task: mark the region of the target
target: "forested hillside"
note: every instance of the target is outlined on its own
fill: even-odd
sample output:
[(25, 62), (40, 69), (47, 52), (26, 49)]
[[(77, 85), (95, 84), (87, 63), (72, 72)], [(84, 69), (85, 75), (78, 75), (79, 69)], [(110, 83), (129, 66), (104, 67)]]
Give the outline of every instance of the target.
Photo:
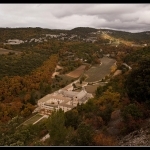
[(150, 33), (149, 31), (141, 32), (133, 33), (129, 32), (119, 31), (113, 30), (101, 29), (101, 31), (105, 31), (106, 32), (113, 37), (117, 39), (122, 39), (124, 40), (133, 42), (137, 44), (142, 44), (149, 43), (150, 37)]
[[(12, 50), (11, 52), (5, 53), (0, 53), (0, 140), (0, 145), (3, 146), (87, 146), (115, 146), (119, 145), (119, 140), (128, 134), (136, 130), (140, 129), (143, 124), (150, 116), (150, 71), (149, 67), (150, 63), (150, 57), (149, 36), (148, 32), (136, 33), (130, 33), (103, 29), (85, 28), (81, 27), (70, 30), (60, 30), (42, 29), (43, 28), (0, 28), (0, 48), (4, 48), (3, 51)], [(22, 125), (23, 122), (35, 114), (31, 113), (36, 108), (38, 100), (44, 96), (66, 86), (78, 78), (72, 78), (66, 77), (66, 74), (85, 64), (85, 70), (87, 70), (101, 64), (101, 58), (106, 57), (116, 60), (116, 66), (110, 69), (110, 76), (106, 76), (103, 80), (105, 84), (96, 88), (94, 98), (89, 99), (87, 103), (79, 105), (71, 110), (64, 113), (61, 109), (52, 113), (48, 119), (44, 119), (34, 125)], [(146, 46), (129, 46), (124, 43), (110, 44), (108, 40), (103, 38), (104, 31), (113, 38), (126, 40), (132, 42), (142, 44), (148, 43)], [(9, 39), (15, 39), (24, 40), (19, 44), (13, 44), (7, 43)], [(42, 142), (39, 140), (49, 132), (50, 138)], [(114, 72), (118, 70), (122, 72), (118, 75), (114, 76)], [(55, 71), (59, 71), (59, 75), (51, 76)], [(83, 76), (80, 81), (83, 82), (87, 78)], [(58, 65), (64, 69), (56, 70)]]

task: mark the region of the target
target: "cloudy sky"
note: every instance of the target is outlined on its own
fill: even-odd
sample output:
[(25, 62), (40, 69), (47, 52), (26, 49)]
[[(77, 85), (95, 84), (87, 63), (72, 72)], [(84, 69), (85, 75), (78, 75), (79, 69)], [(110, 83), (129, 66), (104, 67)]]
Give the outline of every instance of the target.
[(57, 4), (49, 3), (42, 4), (38, 3), (26, 4), (27, 3), (21, 4), (9, 4), (5, 3), (0, 5), (0, 27), (37, 27), (53, 29), (72, 29), (76, 27), (92, 27), (97, 29), (104, 28), (121, 30), (126, 31), (133, 32), (150, 31), (150, 4), (123, 4), (119, 3), (113, 4), (108, 4), (94, 3), (96, 4), (85, 3), (81, 4), (79, 3), (69, 4), (71, 3), (65, 4), (61, 3)]

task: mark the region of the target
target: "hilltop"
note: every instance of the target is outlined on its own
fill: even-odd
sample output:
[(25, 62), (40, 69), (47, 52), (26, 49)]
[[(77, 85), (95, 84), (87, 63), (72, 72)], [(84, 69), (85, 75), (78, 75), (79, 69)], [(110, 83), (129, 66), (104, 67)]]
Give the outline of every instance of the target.
[(127, 44), (138, 44), (136, 45), (145, 44), (149, 44), (150, 37), (150, 33), (149, 31), (134, 33), (129, 32), (121, 31), (106, 29), (98, 29), (87, 27), (78, 27), (70, 30), (48, 29), (44, 29), (39, 27), (33, 28), (30, 27), (26, 28), (0, 28), (0, 32), (1, 38), (0, 36), (1, 43), (5, 42), (10, 39), (17, 39), (25, 41), (34, 38), (41, 38), (46, 35), (48, 36), (53, 35), (58, 35), (53, 37), (61, 39), (74, 39), (79, 40), (90, 39), (92, 42), (92, 38), (96, 40), (98, 40), (98, 38), (107, 39), (109, 43), (110, 42), (119, 41), (120, 43)]

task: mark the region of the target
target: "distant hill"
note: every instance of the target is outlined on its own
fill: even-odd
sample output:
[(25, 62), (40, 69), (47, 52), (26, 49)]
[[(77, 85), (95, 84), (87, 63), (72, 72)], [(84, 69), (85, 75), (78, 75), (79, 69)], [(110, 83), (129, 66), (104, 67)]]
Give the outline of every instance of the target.
[(74, 32), (79, 33), (79, 32), (86, 33), (97, 32), (98, 30), (98, 29), (87, 27), (78, 27), (76, 28), (75, 28), (71, 30), (70, 31), (70, 32)]
[(38, 27), (33, 28), (29, 27), (25, 28), (0, 28), (0, 42), (6, 42), (6, 40), (10, 39), (14, 39), (27, 40), (33, 38), (38, 38), (42, 36), (44, 34), (58, 34), (62, 32), (64, 33), (66, 32), (65, 30), (49, 29), (42, 28)]
[(136, 44), (142, 44), (149, 43), (150, 39), (150, 31), (149, 31), (134, 33), (123, 31), (114, 30), (110, 29), (97, 29), (89, 27), (77, 27), (70, 30), (54, 29), (43, 28), (37, 27), (27, 27), (25, 28), (0, 28), (0, 43), (3, 43), (7, 41), (5, 40), (12, 39), (29, 40), (32, 38), (39, 38), (43, 36), (45, 34), (58, 34), (62, 33), (67, 34), (69, 35), (74, 34), (85, 37), (85, 36), (88, 37), (90, 33), (97, 33), (99, 30), (99, 35), (106, 35), (101, 37), (110, 40), (111, 39), (135, 43)]
[(121, 39), (128, 41), (134, 42), (140, 44), (149, 43), (150, 39), (150, 31), (140, 32), (134, 33), (123, 31), (114, 30), (108, 29), (100, 29), (100, 31), (104, 31), (105, 32), (109, 35), (114, 38)]

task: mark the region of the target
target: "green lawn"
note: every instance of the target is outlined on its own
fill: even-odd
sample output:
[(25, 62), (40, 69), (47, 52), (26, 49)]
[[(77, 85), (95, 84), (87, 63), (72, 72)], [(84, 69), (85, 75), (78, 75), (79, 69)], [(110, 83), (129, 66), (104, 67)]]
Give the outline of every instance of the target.
[(27, 125), (32, 124), (36, 121), (40, 119), (40, 118), (44, 116), (41, 116), (43, 115), (37, 114), (36, 115), (30, 118), (23, 123), (23, 125)]

